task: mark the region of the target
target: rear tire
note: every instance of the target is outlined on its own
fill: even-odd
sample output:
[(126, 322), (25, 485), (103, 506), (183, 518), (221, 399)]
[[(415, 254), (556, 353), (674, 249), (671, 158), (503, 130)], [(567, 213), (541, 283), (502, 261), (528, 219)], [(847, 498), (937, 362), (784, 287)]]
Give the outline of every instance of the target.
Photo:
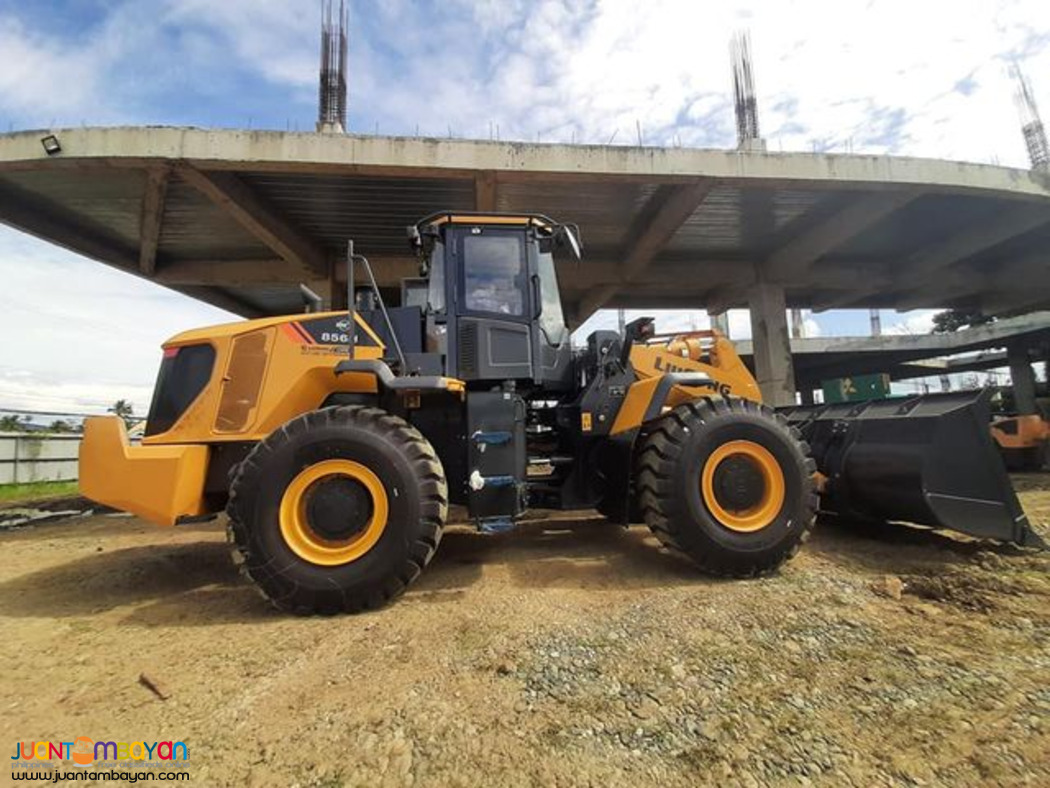
[(818, 500), (813, 475), (816, 466), (802, 437), (771, 409), (745, 399), (727, 398), (698, 400), (679, 406), (645, 427), (637, 457), (636, 479), (646, 523), (663, 545), (688, 557), (708, 574), (733, 577), (750, 577), (771, 573), (794, 555), (808, 536), (814, 523)]
[(447, 514), (447, 488), (443, 469), (431, 445), (416, 429), (402, 419), (377, 408), (350, 406), (321, 409), (293, 419), (258, 444), (239, 467), (230, 488), (228, 533), (241, 569), (277, 608), (301, 614), (352, 612), (378, 608), (401, 593), (421, 573), (436, 551)]

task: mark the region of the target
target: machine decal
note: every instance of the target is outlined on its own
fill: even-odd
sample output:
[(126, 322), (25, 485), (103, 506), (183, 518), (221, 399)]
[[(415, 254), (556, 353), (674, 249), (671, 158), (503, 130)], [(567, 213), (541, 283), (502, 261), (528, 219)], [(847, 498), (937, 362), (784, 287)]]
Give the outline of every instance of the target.
[[(321, 318), (299, 321), (292, 324), (301, 330), (314, 344), (325, 345), (340, 345), (347, 346), (350, 340), (349, 333), (350, 323), (346, 317), (330, 316)], [(369, 332), (359, 322), (356, 334), (356, 346), (361, 347), (376, 347), (377, 344)]]
[(712, 380), (710, 381), (701, 382), (690, 386), (692, 388), (701, 388), (710, 389), (717, 392), (720, 396), (727, 397), (732, 394), (732, 389), (729, 385)]

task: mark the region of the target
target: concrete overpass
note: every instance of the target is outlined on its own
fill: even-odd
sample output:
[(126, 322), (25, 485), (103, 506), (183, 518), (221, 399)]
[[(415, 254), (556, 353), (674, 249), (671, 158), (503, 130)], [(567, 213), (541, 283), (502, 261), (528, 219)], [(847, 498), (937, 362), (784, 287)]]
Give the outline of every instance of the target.
[[(994, 323), (943, 334), (907, 335), (884, 335), (876, 337), (821, 337), (790, 340), (795, 377), (804, 399), (820, 386), (823, 380), (873, 373), (886, 373), (894, 380), (1009, 367), (1014, 379), (1030, 377), (1032, 363), (1050, 360), (1050, 312), (1043, 311), (1001, 320)], [(747, 361), (751, 361), (753, 346), (751, 341), (736, 341), (736, 348)]]
[(538, 144), (176, 128), (89, 128), (0, 134), (0, 222), (246, 316), (299, 310), (298, 282), (305, 281), (340, 307), (340, 255), (348, 237), (375, 262), (381, 284), (392, 287), (417, 271), (405, 248), (404, 227), (431, 210), (537, 211), (580, 224), (586, 248), (583, 264), (561, 263), (559, 271), (567, 312), (574, 325), (601, 307), (706, 308), (715, 312), (739, 306), (752, 309), (756, 372), (768, 400), (783, 403), (794, 396), (785, 308), (953, 306), (1019, 313), (1050, 305), (1047, 251), (1050, 247), (1050, 181), (1045, 174), (981, 165), (895, 157)]

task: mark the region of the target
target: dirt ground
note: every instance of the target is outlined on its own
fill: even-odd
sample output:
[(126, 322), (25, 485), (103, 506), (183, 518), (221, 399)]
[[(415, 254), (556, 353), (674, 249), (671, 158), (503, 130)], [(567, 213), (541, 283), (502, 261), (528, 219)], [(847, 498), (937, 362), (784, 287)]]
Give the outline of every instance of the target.
[[(396, 786), (997, 785), (1050, 785), (1050, 557), (1006, 548), (989, 549), (903, 528), (875, 536), (826, 525), (777, 577), (747, 582), (709, 580), (658, 548), (643, 528), (618, 529), (599, 519), (531, 522), (512, 534), (485, 537), (458, 527), (447, 532), (432, 566), (402, 600), (381, 612), (355, 617), (298, 619), (273, 612), (230, 566), (220, 523), (161, 530), (130, 518), (98, 516), (0, 533), (0, 741), (93, 739), (183, 739), (190, 746), (192, 785)], [(1024, 505), (1041, 533), (1050, 532), (1050, 475), (1017, 477)], [(145, 671), (171, 694), (163, 701), (138, 682)]]

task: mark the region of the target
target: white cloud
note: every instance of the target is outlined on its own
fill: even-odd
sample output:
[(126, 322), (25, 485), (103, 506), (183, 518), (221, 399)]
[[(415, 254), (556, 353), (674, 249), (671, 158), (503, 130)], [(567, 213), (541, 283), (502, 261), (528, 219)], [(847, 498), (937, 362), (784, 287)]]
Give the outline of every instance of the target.
[[(35, 34), (14, 18), (0, 16), (0, 50), (3, 54), (3, 66), (0, 70), (0, 108), (11, 114), (31, 112), (36, 114), (65, 113), (70, 110), (87, 110), (99, 96), (101, 53), (98, 49), (77, 47), (74, 42), (65, 42)], [(70, 85), (69, 74), (77, 75), (74, 85)], [(55, 89), (60, 86), (71, 89)]]
[(206, 41), (223, 53), (226, 59), (234, 58), (261, 74), (269, 81), (315, 91), (317, 82), (319, 26), (318, 3), (305, 3), (300, 0), (269, 0), (263, 3), (256, 0), (167, 0), (163, 20), (165, 24), (206, 37)]
[[(636, 142), (638, 123), (647, 142), (710, 146), (733, 143), (727, 42), (733, 30), (749, 26), (753, 36), (761, 124), (773, 150), (831, 149), (904, 154), (1026, 164), (1006, 64), (1012, 57), (1023, 60), (1032, 74), (1050, 73), (1050, 29), (1040, 0), (988, 3), (839, 2), (832, 13), (816, 3), (746, 2), (719, 5), (653, 0), (640, 15), (636, 2), (610, 0), (584, 8), (540, 0), (524, 10), (519, 4), (454, 4), (448, 20), (436, 20), (433, 38), (408, 35), (404, 41), (356, 42), (352, 91), (363, 97), (359, 112), (374, 111), (389, 126), (443, 135), (450, 123), (457, 135), (486, 137), (490, 122), (500, 123), (505, 138), (606, 142), (615, 132), (617, 144)], [(394, 48), (407, 62), (396, 80), (372, 74), (380, 44)], [(439, 62), (443, 79), (427, 79)], [(425, 84), (425, 106), (417, 98), (418, 85)], [(446, 43), (451, 36), (458, 42), (453, 52)], [(474, 17), (466, 26), (460, 14)]]
[(201, 325), (228, 322), (233, 318), (230, 314), (122, 272), (79, 257), (0, 226), (0, 277), (5, 285), (0, 291), (0, 334), (6, 338), (0, 349), (0, 406), (34, 409), (59, 408), (100, 412), (119, 397), (133, 401), (137, 412), (145, 413), (160, 360), (160, 343), (178, 332)]
[[(1050, 24), (1042, 0), (955, 3), (842, 0), (831, 13), (823, 4), (753, 0), (721, 4), (652, 0), (641, 14), (634, 0), (608, 0), (582, 5), (562, 0), (451, 2), (421, 23), (417, 6), (405, 1), (351, 3), (350, 124), (358, 130), (424, 134), (486, 137), (498, 123), (503, 138), (601, 143), (634, 144), (639, 124), (647, 144), (726, 146), (733, 144), (728, 45), (732, 31), (748, 27), (752, 33), (761, 126), (772, 150), (849, 150), (1026, 164), (1006, 66), (1014, 58), (1024, 63), (1042, 97), (1050, 88), (1039, 75), (1050, 73)], [(297, 0), (160, 0), (154, 3), (110, 2), (101, 23), (72, 38), (47, 35), (0, 11), (0, 46), (6, 65), (0, 72), (0, 114), (34, 118), (43, 126), (53, 117), (92, 123), (169, 118), (173, 89), (183, 123), (237, 122), (260, 97), (258, 84), (249, 92), (230, 81), (229, 71), (255, 76), (296, 96), (296, 106), (272, 114), (297, 113), (296, 122), (309, 127), (316, 81), (318, 5)], [(195, 111), (194, 98), (216, 99), (215, 90), (234, 90), (225, 118), (214, 118), (212, 104)]]
[(803, 329), (805, 337), (810, 338), (820, 337), (822, 334), (822, 328), (819, 322), (809, 313), (803, 318)]
[(930, 334), (933, 328), (933, 316), (942, 310), (930, 309), (900, 313), (898, 320), (888, 326), (884, 326), (883, 331), (888, 334), (917, 335)]

